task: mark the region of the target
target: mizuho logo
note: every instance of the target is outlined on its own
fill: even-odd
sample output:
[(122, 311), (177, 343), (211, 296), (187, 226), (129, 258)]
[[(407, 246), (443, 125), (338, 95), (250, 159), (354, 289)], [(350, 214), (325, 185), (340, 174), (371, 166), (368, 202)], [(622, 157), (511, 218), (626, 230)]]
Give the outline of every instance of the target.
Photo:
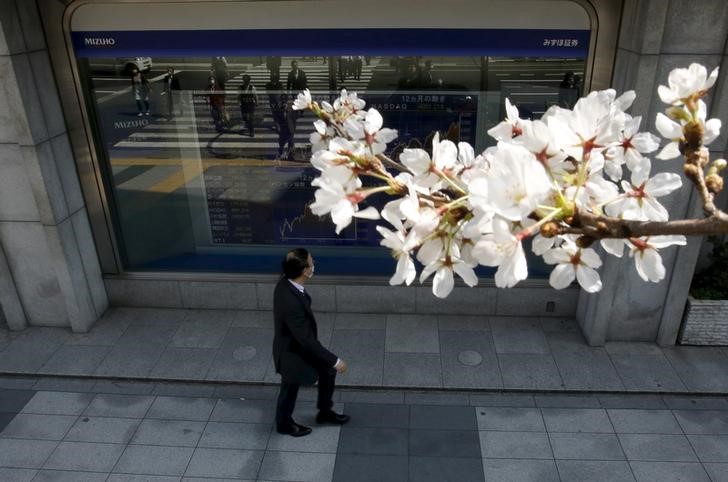
[(85, 38), (84, 41), (86, 46), (111, 46), (115, 45), (115, 38)]

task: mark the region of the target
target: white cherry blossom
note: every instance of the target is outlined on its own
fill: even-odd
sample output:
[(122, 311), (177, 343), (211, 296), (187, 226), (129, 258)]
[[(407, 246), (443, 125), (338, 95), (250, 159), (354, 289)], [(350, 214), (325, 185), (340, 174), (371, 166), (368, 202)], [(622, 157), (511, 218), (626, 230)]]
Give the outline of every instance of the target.
[(389, 281), (390, 285), (399, 285), (404, 282), (409, 286), (416, 276), (416, 270), (415, 265), (408, 251), (404, 249), (404, 245), (405, 237), (403, 231), (392, 231), (378, 225), (376, 228), (383, 238), (380, 244), (391, 249), (393, 257), (397, 260), (397, 267), (395, 272)]
[(472, 254), (481, 264), (487, 266), (498, 267), (495, 277), (496, 287), (511, 287), (527, 277), (528, 273), (525, 255), (521, 241), (512, 234), (508, 222), (502, 219), (494, 219), (493, 224), (493, 233), (485, 236), (475, 244)]
[(631, 182), (622, 181), (623, 195), (616, 201), (607, 205), (605, 209), (610, 216), (620, 216), (625, 219), (644, 221), (650, 220), (655, 221), (666, 221), (670, 218), (666, 208), (659, 203), (656, 198), (667, 195), (682, 186), (682, 180), (678, 174), (665, 172), (657, 174), (653, 177), (648, 179), (646, 173), (639, 171), (633, 173)]
[(675, 245), (686, 245), (686, 240), (685, 236), (679, 235), (670, 235), (668, 236), (659, 236), (636, 238), (630, 239), (630, 256), (635, 258), (635, 265), (638, 273), (641, 278), (646, 281), (659, 282), (664, 278), (666, 273), (661, 256), (658, 250), (665, 247)]
[(544, 253), (543, 258), (546, 263), (557, 265), (552, 272), (549, 279), (550, 285), (556, 289), (563, 289), (567, 287), (576, 279), (586, 292), (593, 293), (602, 289), (602, 282), (595, 268), (599, 268), (603, 262), (592, 248), (581, 249), (571, 242), (565, 242), (561, 247), (555, 248)]
[(676, 105), (682, 105), (687, 98), (694, 94), (702, 92), (711, 88), (716, 81), (719, 70), (717, 66), (708, 77), (706, 67), (697, 63), (693, 63), (687, 69), (683, 68), (673, 69), (668, 76), (668, 86), (660, 85), (658, 88), (658, 93), (662, 101), (667, 104)]
[(356, 187), (360, 187), (362, 182), (357, 179), (358, 183), (351, 183), (346, 187), (329, 177), (320, 177), (313, 180), (311, 186), (319, 187), (314, 194), (315, 200), (310, 206), (311, 212), (319, 216), (331, 214), (332, 220), (336, 226), (335, 232), (338, 234), (351, 223), (353, 217), (369, 219), (379, 219), (379, 212), (371, 206), (359, 212), (358, 204), (365, 196), (356, 191)]
[(292, 108), (295, 110), (302, 110), (309, 109), (312, 104), (312, 98), (309, 89), (305, 89), (296, 96), (298, 97), (294, 100)]
[(510, 100), (506, 98), (505, 103), (506, 115), (506, 119), (487, 131), (489, 135), (499, 141), (510, 141), (511, 139), (518, 138), (523, 133), (522, 128), (523, 120), (519, 118), (519, 113), (518, 108), (511, 104)]
[(397, 130), (386, 128), (382, 128), (383, 123), (383, 119), (380, 113), (374, 108), (370, 108), (366, 114), (364, 122), (353, 117), (348, 118), (344, 125), (348, 133), (353, 139), (365, 141), (371, 148), (374, 155), (380, 154), (384, 152), (388, 143), (397, 138)]

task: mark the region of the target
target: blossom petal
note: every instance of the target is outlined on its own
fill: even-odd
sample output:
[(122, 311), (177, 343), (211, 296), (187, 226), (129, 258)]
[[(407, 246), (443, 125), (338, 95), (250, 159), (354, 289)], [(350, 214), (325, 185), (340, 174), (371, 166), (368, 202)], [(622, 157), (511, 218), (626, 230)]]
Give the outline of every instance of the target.
[(432, 291), (435, 296), (439, 298), (446, 298), (452, 290), (454, 286), (454, 279), (452, 270), (448, 267), (442, 265), (435, 274), (433, 281), (433, 286)]
[(589, 293), (593, 293), (601, 290), (602, 284), (599, 275), (595, 269), (581, 265), (576, 267), (576, 277), (578, 282), (585, 291)]
[(473, 269), (469, 266), (464, 263), (453, 263), (453, 269), (463, 280), (468, 286), (473, 287), (478, 284), (478, 279)]
[(677, 142), (671, 142), (666, 145), (663, 148), (655, 157), (662, 160), (667, 160), (675, 158), (681, 155)]
[(575, 280), (575, 273), (573, 265), (569, 263), (558, 264), (551, 273), (549, 280), (551, 286), (556, 289), (563, 289), (569, 286)]

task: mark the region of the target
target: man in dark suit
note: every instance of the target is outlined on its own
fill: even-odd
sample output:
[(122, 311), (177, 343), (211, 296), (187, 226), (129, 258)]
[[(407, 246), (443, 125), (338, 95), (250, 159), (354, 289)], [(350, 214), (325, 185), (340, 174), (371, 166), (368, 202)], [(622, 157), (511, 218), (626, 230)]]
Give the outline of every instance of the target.
[(318, 394), (316, 422), (320, 424), (343, 424), (349, 421), (349, 416), (332, 411), (336, 373), (345, 373), (347, 367), (346, 363), (324, 347), (317, 338), (317, 326), (311, 307), (311, 298), (304, 288), (304, 283), (314, 275), (314, 264), (312, 256), (304, 248), (296, 248), (288, 252), (282, 264), (284, 275), (274, 289), (274, 312), (275, 332), (273, 344), (273, 354), (276, 372), (281, 374), (281, 386), (277, 403), (276, 422), (278, 433), (287, 434), (297, 437), (311, 433), (311, 428), (295, 423), (292, 417), (300, 384), (313, 385), (318, 378)]
[(296, 60), (291, 61), (291, 71), (288, 73), (286, 86), (286, 90), (295, 97), (299, 92), (307, 88), (307, 79), (306, 75), (304, 71), (298, 68), (298, 64)]

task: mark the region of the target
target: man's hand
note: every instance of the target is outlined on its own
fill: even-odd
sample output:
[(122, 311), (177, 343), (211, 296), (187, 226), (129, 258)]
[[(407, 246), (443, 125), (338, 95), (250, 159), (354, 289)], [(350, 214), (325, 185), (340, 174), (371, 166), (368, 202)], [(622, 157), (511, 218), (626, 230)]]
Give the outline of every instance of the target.
[(334, 367), (337, 372), (337, 373), (342, 374), (346, 371), (348, 367), (345, 361), (340, 359), (339, 359), (335, 365), (334, 366)]

